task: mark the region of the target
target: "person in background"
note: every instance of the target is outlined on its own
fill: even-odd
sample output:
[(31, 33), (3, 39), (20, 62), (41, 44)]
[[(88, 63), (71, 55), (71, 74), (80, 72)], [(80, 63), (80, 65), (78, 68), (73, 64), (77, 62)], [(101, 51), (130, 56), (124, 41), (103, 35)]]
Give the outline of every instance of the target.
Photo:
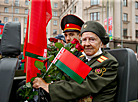
[[(81, 60), (86, 62), (88, 66), (90, 66), (92, 69), (83, 82), (80, 84), (72, 80), (68, 81), (65, 80), (53, 82), (54, 83), (47, 83), (41, 78), (35, 78), (35, 80), (33, 82), (33, 87), (36, 88), (42, 88), (49, 93), (49, 94), (51, 98), (51, 102), (113, 102), (115, 101), (114, 97), (115, 98), (117, 86), (117, 79), (116, 81), (117, 76), (118, 62), (111, 54), (103, 50), (102, 46), (107, 44), (109, 41), (109, 37), (104, 28), (101, 24), (95, 21), (86, 21), (88, 22), (84, 23), (81, 29), (82, 45), (84, 48), (84, 56), (83, 56), (80, 58)], [(84, 70), (85, 72), (85, 67)]]
[(59, 40), (56, 42), (59, 42), (63, 44), (65, 46), (66, 43), (64, 35), (58, 34), (55, 38)]
[[(65, 38), (67, 44), (69, 44), (75, 37), (81, 44), (81, 36), (80, 32), (81, 28), (84, 23), (84, 21), (75, 15), (71, 14), (67, 14), (69, 15), (64, 16), (61, 21), (61, 28), (63, 31)], [(83, 53), (79, 52), (76, 51), (74, 55), (78, 57)], [(73, 51), (74, 49), (75, 48), (70, 49)]]
[(81, 37), (80, 32), (81, 28), (84, 23), (83, 20), (76, 16), (71, 14), (67, 14), (69, 15), (64, 16), (61, 21), (61, 28), (63, 31), (67, 45), (69, 43), (75, 38), (80, 41)]

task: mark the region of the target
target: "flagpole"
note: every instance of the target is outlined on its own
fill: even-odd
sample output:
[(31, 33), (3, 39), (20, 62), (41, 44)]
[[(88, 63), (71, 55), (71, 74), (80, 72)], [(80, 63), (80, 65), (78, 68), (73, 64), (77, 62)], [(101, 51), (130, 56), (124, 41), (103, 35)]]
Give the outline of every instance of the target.
[[(54, 63), (51, 63), (47, 69), (46, 72), (47, 72), (52, 65)], [(43, 79), (46, 74), (45, 72), (43, 76), (42, 77)]]

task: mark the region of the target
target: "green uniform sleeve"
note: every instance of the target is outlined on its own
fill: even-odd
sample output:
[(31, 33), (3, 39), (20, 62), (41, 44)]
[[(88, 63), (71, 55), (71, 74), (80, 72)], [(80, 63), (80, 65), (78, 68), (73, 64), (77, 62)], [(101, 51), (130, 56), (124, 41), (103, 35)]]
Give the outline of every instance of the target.
[[(112, 81), (116, 79), (117, 74), (117, 70), (118, 64), (116, 60), (112, 59), (109, 59), (107, 60), (102, 63), (96, 64), (99, 62), (95, 62), (97, 63), (91, 65), (92, 68), (95, 69), (95, 70), (91, 71), (87, 77), (83, 82), (82, 84), (78, 84), (77, 82), (73, 81), (63, 81), (55, 82), (51, 84), (50, 83), (49, 90), (52, 102), (66, 102), (67, 100), (78, 99), (91, 94), (92, 95), (99, 93), (99, 92), (104, 89), (102, 88), (109, 89), (106, 86), (110, 84)], [(97, 75), (96, 70), (95, 72), (96, 68), (102, 68), (100, 69), (104, 68), (104, 70), (100, 74), (98, 73)]]

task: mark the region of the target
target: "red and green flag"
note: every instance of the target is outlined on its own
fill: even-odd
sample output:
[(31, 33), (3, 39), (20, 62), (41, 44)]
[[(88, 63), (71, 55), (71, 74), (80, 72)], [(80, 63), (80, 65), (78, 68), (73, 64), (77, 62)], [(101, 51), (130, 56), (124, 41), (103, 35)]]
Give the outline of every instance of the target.
[(47, 42), (46, 31), (46, 27), (49, 21), (52, 17), (51, 3), (50, 0), (30, 0), (30, 4), (29, 8), (27, 24), (27, 30), (24, 45), (23, 56), (24, 54), (24, 70), (26, 73), (26, 82), (30, 82), (30, 80), (32, 77), (36, 77), (37, 75), (40, 71), (36, 68), (34, 64), (37, 59), (38, 61), (37, 57), (40, 56), (46, 57), (47, 53)]
[(59, 68), (65, 73), (73, 79), (80, 84), (81, 84), (86, 77), (92, 69), (91, 67), (90, 67), (74, 55), (64, 48), (62, 47), (61, 49), (55, 58), (52, 62), (54, 64)]
[(2, 36), (4, 25), (3, 23), (0, 23), (0, 38), (1, 40)]

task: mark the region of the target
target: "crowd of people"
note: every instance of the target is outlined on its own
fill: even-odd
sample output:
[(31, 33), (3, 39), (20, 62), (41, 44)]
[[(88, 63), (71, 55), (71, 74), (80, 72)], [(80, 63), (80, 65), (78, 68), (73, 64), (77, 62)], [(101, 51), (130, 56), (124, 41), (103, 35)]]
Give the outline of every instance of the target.
[(41, 87), (42, 88), (50, 95), (51, 102), (114, 102), (114, 98), (116, 94), (117, 84), (117, 79), (116, 81), (118, 64), (117, 60), (112, 56), (112, 55), (105, 51), (103, 47), (109, 42), (109, 37), (104, 28), (101, 24), (95, 21), (87, 21), (85, 22), (81, 19), (75, 15), (70, 14), (65, 16), (64, 16), (61, 21), (61, 28), (63, 31), (64, 35), (60, 34), (55, 37), (55, 38), (59, 40), (57, 41), (65, 45), (69, 43), (75, 38), (79, 40), (81, 44), (84, 48), (84, 50), (81, 54), (85, 56), (81, 57), (79, 57), (80, 55), (80, 54), (79, 54), (75, 56), (86, 62), (92, 69), (85, 79), (81, 84), (79, 84), (73, 80), (67, 81), (66, 80), (58, 81), (51, 83), (47, 83), (41, 78), (36, 78), (33, 82), (33, 87), (37, 89)]

